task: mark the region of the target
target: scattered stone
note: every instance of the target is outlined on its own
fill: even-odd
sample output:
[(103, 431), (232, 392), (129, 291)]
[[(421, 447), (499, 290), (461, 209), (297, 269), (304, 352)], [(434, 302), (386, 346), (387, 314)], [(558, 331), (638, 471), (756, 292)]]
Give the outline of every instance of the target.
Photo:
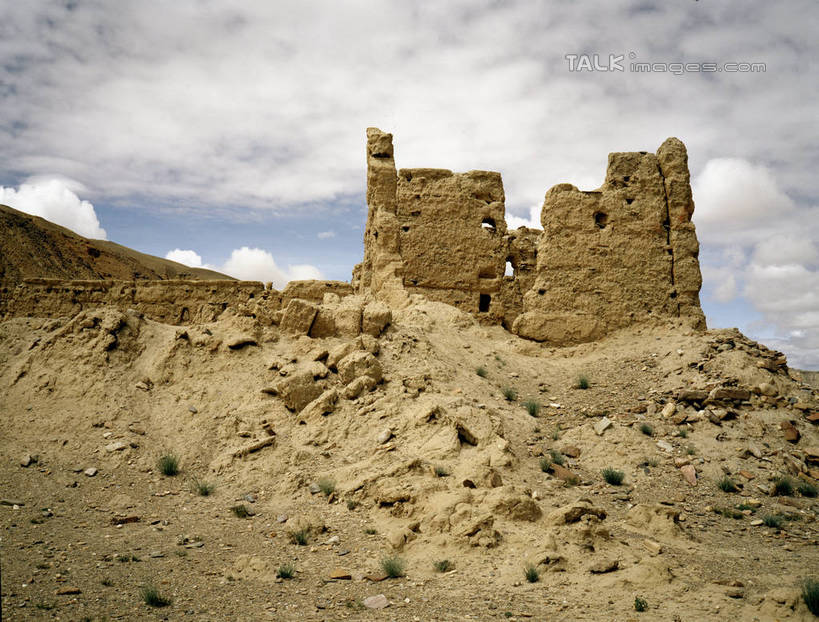
[(690, 403), (695, 402), (704, 402), (708, 397), (708, 392), (704, 390), (690, 389), (681, 389), (676, 396), (679, 401)]
[(755, 478), (754, 474), (753, 474), (748, 471), (744, 470), (742, 470), (738, 471), (739, 475), (746, 479), (750, 481), (751, 480)]
[(680, 468), (681, 473), (688, 484), (692, 486), (697, 486), (697, 476), (695, 467), (689, 464)]
[(764, 383), (759, 384), (757, 388), (760, 394), (770, 397), (775, 397), (778, 393), (776, 388), (773, 384), (762, 382)]
[(116, 441), (105, 446), (105, 451), (111, 453), (124, 450), (129, 446), (125, 443), (120, 441)]
[(98, 469), (94, 467), (89, 467), (82, 472), (88, 477), (93, 477), (98, 473)]
[(309, 492), (314, 495), (319, 493), (322, 491), (317, 483), (314, 482), (310, 484), (309, 488)]
[(676, 457), (675, 459), (674, 457), (674, 462), (675, 466), (679, 468), (690, 464), (691, 462), (689, 458), (681, 457)]
[(55, 593), (57, 595), (77, 595), (82, 593), (80, 588), (72, 586), (66, 586), (58, 589)]
[(165, 554), (161, 551), (155, 550), (157, 551), (152, 551), (149, 553), (149, 557), (152, 558), (164, 558)]
[(606, 511), (601, 508), (593, 507), (591, 503), (585, 500), (580, 500), (576, 502), (559, 508), (550, 513), (547, 519), (549, 523), (556, 525), (572, 524), (579, 521), (586, 515), (594, 516), (603, 521), (607, 515)]
[(660, 440), (656, 443), (658, 447), (659, 448), (664, 451), (669, 453), (673, 451), (673, 447), (671, 444), (664, 440)]
[(14, 506), (21, 507), (26, 504), (21, 500), (9, 499), (0, 499), (0, 505), (9, 506), (16, 507)]
[(594, 426), (594, 431), (598, 436), (602, 436), (607, 429), (612, 426), (613, 422), (609, 418), (604, 416), (602, 419), (597, 422)]
[(188, 411), (193, 414), (197, 414), (198, 412), (197, 408), (195, 406), (191, 405), (188, 407)]
[(392, 430), (388, 428), (384, 428), (378, 435), (376, 438), (376, 442), (379, 444), (383, 444), (387, 442), (391, 439), (393, 435)]
[(575, 446), (565, 446), (560, 450), (562, 454), (568, 457), (575, 459), (579, 458), (581, 454), (581, 449)]
[(554, 476), (563, 481), (571, 483), (580, 483), (580, 477), (570, 470), (560, 465), (556, 464), (551, 464), (551, 471)]
[(661, 416), (665, 419), (669, 418), (676, 413), (676, 402), (671, 401), (666, 403), (661, 412)]
[(363, 604), (366, 608), (371, 609), (382, 609), (387, 607), (389, 603), (385, 595), (380, 593), (379, 595), (369, 596), (363, 600)]
[(227, 347), (231, 350), (238, 350), (248, 346), (253, 346), (258, 345), (256, 338), (253, 335), (245, 333), (240, 333), (229, 337), (226, 341)]
[(277, 517), (277, 522), (279, 523), (283, 523), (287, 522), (288, 518), (289, 518), (288, 515), (284, 514), (282, 514)]
[(800, 433), (798, 429), (794, 426), (792, 422), (788, 421), (782, 421), (780, 424), (780, 428), (784, 434), (784, 439), (788, 442), (793, 443), (797, 443), (800, 438)]
[(602, 560), (594, 564), (589, 568), (589, 572), (596, 574), (602, 574), (611, 572), (615, 571), (619, 569), (619, 560), (615, 559), (608, 560)]
[(389, 577), (384, 573), (374, 573), (363, 576), (364, 579), (373, 582), (380, 582), (385, 580)]
[(758, 526), (763, 525), (763, 520), (759, 519), (755, 519), (750, 522), (751, 527), (752, 526)]
[(352, 578), (351, 574), (347, 571), (341, 568), (336, 568), (330, 573), (329, 578), (331, 580), (349, 580)]
[(28, 467), (33, 464), (37, 464), (37, 457), (27, 453), (23, 457), (20, 462), (20, 467)]
[(661, 544), (657, 542), (652, 540), (647, 539), (643, 541), (643, 546), (650, 554), (654, 555), (658, 555), (662, 552), (663, 548)]

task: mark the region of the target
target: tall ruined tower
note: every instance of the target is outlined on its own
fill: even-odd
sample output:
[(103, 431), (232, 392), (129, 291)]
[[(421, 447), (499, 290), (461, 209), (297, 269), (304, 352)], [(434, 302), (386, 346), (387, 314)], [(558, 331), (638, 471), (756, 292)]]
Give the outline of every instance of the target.
[[(354, 285), (359, 291), (370, 290), (379, 298), (397, 302), (412, 292), (459, 307), (486, 322), (501, 323), (522, 337), (557, 344), (590, 341), (627, 325), (681, 317), (697, 328), (706, 325), (698, 300), (701, 281), (686, 149), (676, 137), (666, 140), (655, 155), (647, 152), (610, 153), (604, 185), (596, 191), (581, 191), (569, 184), (559, 184), (547, 191), (541, 216), (542, 232), (524, 228), (507, 232), (501, 174), (482, 170), (458, 173), (442, 169), (396, 169), (391, 135), (371, 127), (367, 130), (368, 206), (364, 261), (354, 271)], [(504, 274), (509, 261), (514, 274)]]

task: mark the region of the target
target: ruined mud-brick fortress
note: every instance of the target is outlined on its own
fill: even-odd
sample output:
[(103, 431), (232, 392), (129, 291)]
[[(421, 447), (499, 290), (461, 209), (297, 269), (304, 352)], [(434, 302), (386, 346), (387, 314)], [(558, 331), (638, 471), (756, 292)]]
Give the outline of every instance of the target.
[(501, 324), (520, 337), (559, 345), (594, 340), (614, 330), (636, 324), (677, 319), (700, 329), (706, 324), (698, 301), (701, 283), (686, 148), (680, 140), (669, 137), (654, 154), (643, 151), (610, 154), (604, 183), (598, 190), (582, 191), (569, 184), (559, 184), (547, 191), (541, 215), (542, 231), (525, 228), (507, 230), (501, 174), (487, 171), (456, 173), (443, 169), (396, 169), (391, 135), (372, 127), (367, 130), (367, 215), (363, 262), (355, 267), (351, 284), (335, 281), (292, 281), (281, 293), (260, 282), (222, 281), (78, 281), (30, 279), (18, 286), (5, 305), (5, 316), (60, 317), (105, 304), (141, 312), (148, 318), (174, 325), (213, 321), (228, 309), (295, 332), (316, 337), (357, 334), (387, 307), (401, 307), (415, 295), (453, 305), (487, 323)]

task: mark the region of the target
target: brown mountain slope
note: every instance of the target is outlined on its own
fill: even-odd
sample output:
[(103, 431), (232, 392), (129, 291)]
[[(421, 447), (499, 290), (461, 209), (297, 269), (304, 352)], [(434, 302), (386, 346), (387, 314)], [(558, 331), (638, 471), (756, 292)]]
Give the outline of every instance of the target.
[(233, 279), (229, 276), (210, 270), (190, 267), (165, 259), (141, 253), (121, 245), (108, 241), (88, 239), (42, 218), (26, 214), (4, 205), (0, 205), (0, 303), (25, 278), (115, 279), (120, 280), (143, 279)]

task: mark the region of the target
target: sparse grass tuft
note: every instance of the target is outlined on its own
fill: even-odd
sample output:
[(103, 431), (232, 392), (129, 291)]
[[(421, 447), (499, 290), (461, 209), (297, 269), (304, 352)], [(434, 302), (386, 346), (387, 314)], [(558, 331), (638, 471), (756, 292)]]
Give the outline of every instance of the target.
[(744, 514), (740, 511), (736, 509), (730, 508), (722, 508), (718, 507), (714, 508), (714, 512), (718, 514), (727, 518), (731, 518), (737, 520), (744, 518)]
[(552, 440), (555, 441), (559, 440), (560, 436), (560, 428), (556, 427), (551, 436)]
[(336, 481), (329, 477), (325, 477), (318, 480), (317, 483), (319, 489), (324, 495), (328, 497), (335, 491), (336, 487)]
[(277, 571), (276, 576), (277, 578), (286, 579), (291, 579), (295, 576), (296, 570), (293, 564), (288, 563), (280, 566)]
[(590, 382), (587, 376), (581, 374), (577, 379), (576, 384), (576, 388), (584, 390), (588, 389), (590, 386)]
[(684, 439), (688, 437), (689, 431), (687, 428), (680, 428), (677, 433), (679, 437)]
[(797, 489), (800, 494), (804, 497), (816, 498), (819, 491), (816, 485), (806, 481), (801, 481), (798, 485)]
[(792, 496), (794, 491), (793, 482), (787, 477), (779, 477), (774, 482), (774, 496)]
[(299, 529), (297, 530), (292, 530), (288, 532), (288, 536), (291, 542), (292, 543), (301, 546), (307, 545), (308, 541), (308, 529)]
[(141, 588), (141, 596), (144, 602), (149, 606), (158, 608), (167, 606), (171, 604), (171, 599), (162, 596), (156, 587), (152, 585), (146, 585)]
[(504, 387), (502, 390), (502, 394), (507, 401), (515, 401), (517, 398), (517, 393), (515, 389), (511, 387)]
[(652, 426), (647, 423), (642, 423), (639, 428), (642, 433), (647, 436), (653, 436), (654, 431), (652, 427)]
[(621, 485), (623, 481), (625, 476), (624, 472), (615, 469), (611, 467), (607, 467), (602, 472), (604, 480), (611, 485), (617, 486)]
[(734, 493), (739, 490), (737, 486), (733, 480), (729, 476), (725, 475), (718, 482), (718, 486), (723, 492), (730, 493)]
[(200, 480), (194, 478), (192, 481), (192, 485), (195, 493), (201, 496), (208, 496), (212, 495), (215, 489), (215, 485), (209, 482)]
[(635, 611), (640, 612), (644, 612), (648, 609), (648, 604), (645, 599), (638, 596), (639, 597), (635, 597), (634, 603), (634, 607)]
[(488, 372), (486, 368), (482, 366), (478, 366), (475, 371), (478, 376), (482, 378), (486, 378), (488, 374)]
[(450, 474), (449, 470), (445, 467), (439, 465), (434, 467), (434, 474), (438, 477), (446, 477), (450, 475)]
[(384, 573), (390, 578), (398, 578), (404, 576), (405, 572), (405, 561), (399, 557), (386, 557), (381, 559), (381, 567)]
[(231, 512), (238, 518), (242, 518), (242, 519), (250, 517), (250, 513), (247, 507), (243, 504), (238, 504), (230, 508)]
[(434, 563), (434, 568), (436, 572), (443, 573), (450, 571), (454, 568), (454, 564), (448, 559), (440, 560)]
[(112, 587), (114, 584), (113, 580), (107, 577), (106, 577), (101, 580), (101, 585), (105, 586), (106, 587)]
[(809, 611), (816, 616), (819, 616), (819, 580), (808, 578), (803, 582), (801, 595)]
[(762, 517), (763, 523), (765, 526), (777, 529), (781, 529), (783, 525), (784, 521), (782, 517), (778, 515), (767, 514)]
[(540, 470), (546, 473), (550, 472), (552, 468), (552, 460), (548, 457), (544, 456), (539, 459)]
[(351, 510), (355, 510), (358, 506), (358, 502), (355, 501), (351, 499), (346, 501), (346, 505), (347, 509), (353, 511)]
[(179, 472), (179, 461), (176, 455), (169, 453), (160, 457), (157, 463), (158, 468), (161, 473), (166, 476), (176, 476)]
[(377, 530), (375, 528), (369, 527), (364, 529), (364, 534), (369, 535), (373, 535), (377, 534)]
[(541, 407), (540, 403), (534, 400), (528, 400), (522, 403), (524, 407), (530, 416), (534, 417), (538, 417)]
[(554, 449), (553, 448), (550, 452), (551, 461), (556, 464), (563, 466), (565, 465), (565, 459), (564, 455), (560, 452)]
[(524, 575), (526, 579), (529, 583), (537, 583), (540, 579), (540, 574), (536, 566), (530, 564), (524, 567)]
[(697, 453), (697, 449), (693, 445), (689, 445), (686, 449), (687, 456), (688, 455), (694, 455)]
[(39, 610), (49, 611), (55, 608), (55, 604), (42, 602), (40, 603), (35, 604), (35, 607)]

